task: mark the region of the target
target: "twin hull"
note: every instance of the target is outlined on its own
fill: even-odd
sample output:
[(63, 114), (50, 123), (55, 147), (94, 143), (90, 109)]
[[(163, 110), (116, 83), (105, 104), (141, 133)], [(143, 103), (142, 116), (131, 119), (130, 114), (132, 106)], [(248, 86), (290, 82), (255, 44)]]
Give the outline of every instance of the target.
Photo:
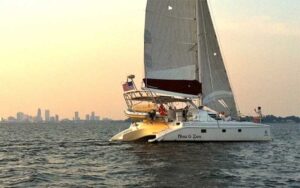
[(268, 125), (251, 123), (249, 122), (225, 122), (222, 121), (218, 122), (186, 122), (168, 123), (142, 122), (138, 123), (134, 123), (127, 129), (114, 136), (110, 141), (131, 141), (146, 140), (150, 142), (171, 141), (267, 141), (271, 140), (270, 128)]

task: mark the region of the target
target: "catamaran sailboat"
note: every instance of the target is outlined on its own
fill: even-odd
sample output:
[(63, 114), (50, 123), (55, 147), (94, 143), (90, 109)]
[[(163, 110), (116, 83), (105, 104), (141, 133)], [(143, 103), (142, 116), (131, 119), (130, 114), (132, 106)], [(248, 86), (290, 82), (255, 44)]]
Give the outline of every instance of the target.
[(211, 18), (207, 0), (147, 0), (146, 17), (144, 40), (144, 62), (145, 72), (144, 87), (138, 91), (134, 83), (134, 76), (129, 76), (123, 86), (125, 99), (128, 109), (124, 112), (133, 122), (129, 128), (112, 137), (110, 141), (130, 141), (145, 140), (149, 142), (173, 141), (271, 141), (270, 126), (259, 123), (240, 122), (234, 97), (226, 71)]

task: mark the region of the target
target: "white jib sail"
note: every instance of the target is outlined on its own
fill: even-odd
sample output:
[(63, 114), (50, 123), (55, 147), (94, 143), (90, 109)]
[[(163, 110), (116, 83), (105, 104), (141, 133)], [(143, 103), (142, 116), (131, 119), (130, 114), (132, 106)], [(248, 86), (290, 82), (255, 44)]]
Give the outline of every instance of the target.
[(228, 77), (226, 71), (216, 35), (211, 17), (207, 0), (198, 0), (198, 20), (199, 40), (200, 46), (199, 46), (201, 70), (202, 92), (202, 100), (203, 104), (218, 112), (224, 112), (229, 115), (233, 117), (237, 117), (237, 111), (235, 102), (234, 98)]

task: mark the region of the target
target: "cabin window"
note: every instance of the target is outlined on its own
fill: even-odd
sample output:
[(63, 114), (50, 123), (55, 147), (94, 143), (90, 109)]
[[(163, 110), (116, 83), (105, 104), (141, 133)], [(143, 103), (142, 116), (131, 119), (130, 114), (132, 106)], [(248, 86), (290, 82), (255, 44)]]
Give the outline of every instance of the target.
[(225, 133), (226, 131), (226, 129), (222, 129), (222, 132)]
[(242, 133), (242, 129), (238, 129), (239, 134), (241, 131)]
[(206, 129), (201, 129), (201, 133), (206, 133), (207, 132)]

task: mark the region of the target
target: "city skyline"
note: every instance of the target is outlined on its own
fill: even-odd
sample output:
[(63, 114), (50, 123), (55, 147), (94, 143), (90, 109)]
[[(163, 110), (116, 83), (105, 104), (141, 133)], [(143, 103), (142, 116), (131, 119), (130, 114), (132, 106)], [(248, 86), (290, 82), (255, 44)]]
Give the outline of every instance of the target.
[[(51, 117), (51, 111), (48, 109), (44, 109), (38, 108), (36, 114), (37, 115), (30, 115), (26, 113), (18, 111), (15, 115), (11, 115), (7, 117), (1, 117), (0, 115), (1, 120), (0, 122), (17, 123), (28, 122), (33, 123), (37, 123), (46, 122), (44, 123), (51, 122), (71, 121), (77, 122), (84, 121), (100, 121), (101, 119), (102, 118), (93, 111), (90, 112), (90, 114), (85, 114), (81, 116), (79, 111), (74, 111), (74, 115), (72, 118), (62, 117), (55, 113)], [(103, 120), (110, 120), (110, 118), (104, 117)], [(43, 113), (44, 111), (44, 115), (43, 117)]]
[[(99, 112), (102, 116), (117, 119), (126, 119), (123, 112), (126, 107), (122, 93), (122, 83), (128, 74), (135, 74), (138, 87), (143, 77), (143, 40), (146, 0), (75, 1), (67, 0), (56, 1), (44, 0), (29, 0), (25, 1), (3, 0), (0, 4), (0, 21), (1, 25), (0, 36), (0, 83), (1, 87), (0, 96), (0, 116), (8, 117), (18, 111), (22, 111), (35, 115), (37, 106), (54, 111), (64, 117), (71, 118), (75, 109), (83, 114), (87, 114), (93, 110)], [(239, 109), (245, 115), (254, 115), (253, 109), (258, 106), (262, 106), (264, 114), (273, 114), (277, 116), (300, 115), (299, 85), (300, 61), (300, 56), (298, 52), (300, 48), (300, 0), (241, 0), (237, 1), (229, 0), (210, 0), (209, 4), (227, 70)]]

